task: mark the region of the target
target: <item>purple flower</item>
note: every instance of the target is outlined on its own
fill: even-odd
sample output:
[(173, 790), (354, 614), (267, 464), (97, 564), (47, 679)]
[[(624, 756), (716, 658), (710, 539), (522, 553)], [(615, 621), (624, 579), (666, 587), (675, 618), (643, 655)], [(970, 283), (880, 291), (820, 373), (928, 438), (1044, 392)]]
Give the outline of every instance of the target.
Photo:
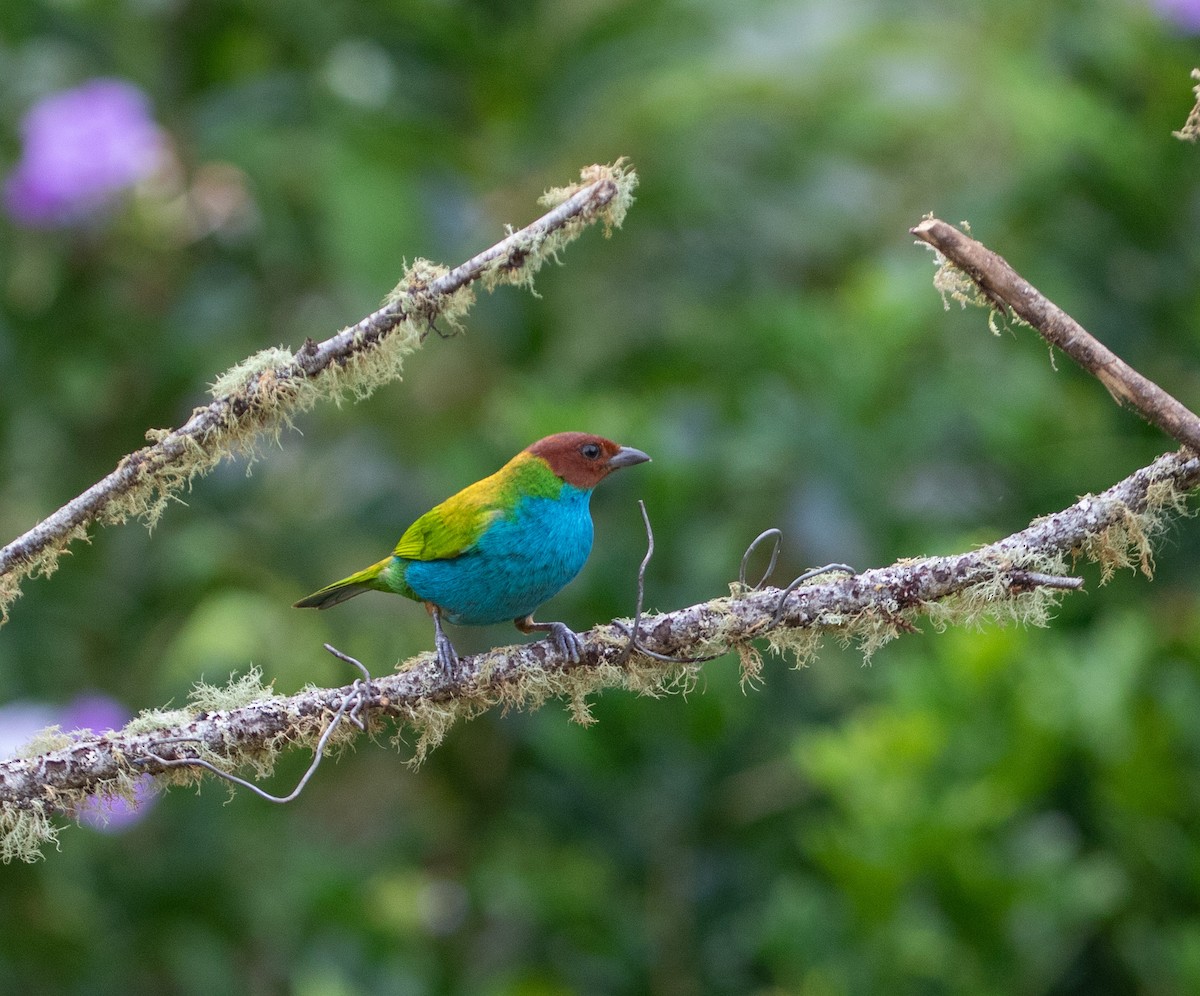
[(80, 823), (102, 832), (120, 832), (140, 820), (144, 815), (154, 796), (151, 776), (143, 775), (138, 778), (134, 792), (135, 800), (131, 802), (120, 796), (88, 796), (84, 802), (75, 808), (74, 814)]
[(21, 123), (22, 156), (4, 183), (3, 206), (14, 222), (30, 227), (60, 227), (80, 222), (108, 205), (116, 195), (153, 173), (162, 161), (165, 145), (163, 133), (151, 118), (148, 97), (132, 84), (116, 79), (94, 79), (74, 88), (46, 96), (28, 111)]
[(81, 731), (90, 731), (97, 734), (109, 733), (124, 726), (130, 717), (128, 711), (121, 704), (110, 698), (98, 693), (93, 693), (76, 697), (62, 711), (57, 721), (60, 726), (68, 732)]
[[(44, 703), (26, 701), (0, 706), (0, 758), (11, 757), (36, 734), (48, 726), (56, 726), (79, 739), (93, 731), (104, 733), (123, 726), (129, 717), (123, 706), (113, 700), (98, 694), (79, 697), (64, 708), (57, 708)], [(74, 814), (81, 823), (102, 831), (121, 831), (142, 817), (153, 799), (153, 788), (149, 776), (142, 776), (137, 782), (132, 803), (120, 797), (90, 796), (75, 808)]]
[[(144, 775), (138, 781), (133, 803), (117, 796), (89, 796), (75, 811), (75, 815), (81, 823), (103, 831), (121, 831), (141, 818), (154, 795), (150, 777)], [(71, 732), (79, 731), (103, 734), (122, 727), (130, 719), (127, 710), (118, 702), (99, 694), (76, 697), (63, 711), (58, 724), (65, 730)]]
[(1200, 0), (1150, 0), (1151, 5), (1163, 19), (1171, 22), (1184, 31), (1191, 34), (1200, 34)]
[(57, 716), (52, 706), (44, 703), (22, 700), (0, 706), (0, 759), (8, 759), (16, 756), (19, 750), (36, 734), (57, 722)]

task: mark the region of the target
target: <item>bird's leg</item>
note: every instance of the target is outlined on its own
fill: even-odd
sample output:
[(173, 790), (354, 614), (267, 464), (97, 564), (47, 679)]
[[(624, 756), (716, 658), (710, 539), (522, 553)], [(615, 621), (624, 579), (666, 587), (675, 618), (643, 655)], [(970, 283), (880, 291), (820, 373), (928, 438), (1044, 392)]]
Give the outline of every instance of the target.
[(535, 622), (531, 614), (514, 620), (515, 627), (523, 633), (547, 632), (556, 649), (572, 663), (578, 663), (585, 645), (583, 639), (562, 622)]
[(436, 656), (445, 677), (450, 680), (455, 676), (459, 663), (459, 658), (451, 642), (444, 632), (441, 622), (441, 611), (438, 606), (431, 603), (426, 603), (433, 620), (435, 629), (435, 646)]

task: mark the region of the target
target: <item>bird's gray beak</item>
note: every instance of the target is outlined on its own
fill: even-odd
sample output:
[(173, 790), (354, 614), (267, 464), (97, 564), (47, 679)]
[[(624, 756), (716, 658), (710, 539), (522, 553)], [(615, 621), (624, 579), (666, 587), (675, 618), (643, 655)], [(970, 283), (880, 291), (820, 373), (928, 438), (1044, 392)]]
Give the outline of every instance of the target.
[(613, 470), (638, 464), (645, 462), (649, 462), (651, 458), (643, 451), (630, 447), (622, 447), (608, 462), (608, 469)]

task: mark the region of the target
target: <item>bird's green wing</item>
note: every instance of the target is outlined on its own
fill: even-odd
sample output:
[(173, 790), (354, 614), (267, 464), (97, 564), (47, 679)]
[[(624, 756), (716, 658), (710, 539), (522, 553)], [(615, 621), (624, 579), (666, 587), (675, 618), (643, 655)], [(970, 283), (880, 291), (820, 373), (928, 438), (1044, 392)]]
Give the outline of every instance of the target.
[(523, 450), (497, 472), (467, 487), (427, 512), (408, 528), (392, 552), (398, 557), (420, 561), (452, 559), (469, 552), (493, 523), (499, 518), (512, 517), (522, 500), (533, 497), (555, 498), (560, 493), (562, 484), (544, 460)]
[(469, 551), (494, 519), (503, 513), (497, 505), (495, 489), (480, 487), (487, 483), (485, 479), (446, 500), (417, 519), (405, 532), (394, 549), (393, 554), (406, 559), (424, 561), (456, 558)]

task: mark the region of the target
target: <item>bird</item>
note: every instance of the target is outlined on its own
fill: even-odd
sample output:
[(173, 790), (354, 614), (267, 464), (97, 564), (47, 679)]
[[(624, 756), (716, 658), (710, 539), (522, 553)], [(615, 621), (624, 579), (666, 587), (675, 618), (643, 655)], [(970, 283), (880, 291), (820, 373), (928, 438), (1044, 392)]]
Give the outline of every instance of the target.
[(296, 601), (294, 607), (326, 609), (372, 589), (396, 594), (424, 603), (434, 622), (436, 658), (445, 677), (454, 678), (460, 659), (443, 628), (443, 620), (457, 625), (480, 626), (511, 620), (521, 633), (545, 632), (561, 655), (577, 663), (584, 641), (563, 622), (535, 622), (533, 612), (567, 585), (582, 569), (594, 544), (590, 500), (594, 488), (613, 471), (649, 461), (647, 453), (586, 432), (560, 432), (534, 442), (491, 475), (471, 485), (432, 508), (409, 526), (387, 558)]

